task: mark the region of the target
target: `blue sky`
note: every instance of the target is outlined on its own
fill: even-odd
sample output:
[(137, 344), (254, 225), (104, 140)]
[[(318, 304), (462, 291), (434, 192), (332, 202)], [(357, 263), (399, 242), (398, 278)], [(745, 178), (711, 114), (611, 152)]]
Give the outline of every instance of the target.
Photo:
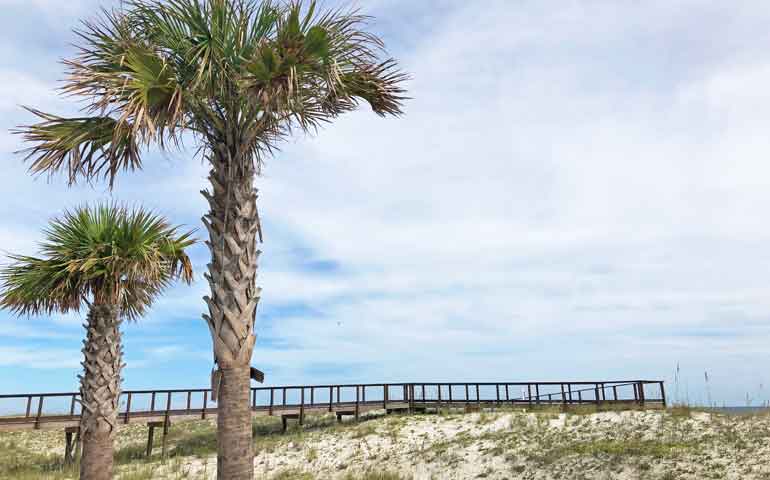
[[(268, 383), (497, 380), (504, 381), (633, 378), (672, 379), (678, 362), (682, 369), (681, 396), (695, 402), (706, 397), (702, 373), (708, 372), (715, 401), (737, 404), (770, 400), (770, 221), (769, 112), (770, 106), (770, 7), (766, 2), (668, 1), (454, 1), (358, 0), (357, 5), (377, 18), (372, 25), (413, 77), (405, 118), (382, 120), (363, 108), (310, 137), (297, 137), (283, 145), (258, 182), (265, 237), (259, 283), (264, 289), (257, 322), (258, 340), (252, 364), (266, 371)], [(53, 113), (72, 114), (75, 106), (53, 94), (63, 69), (56, 61), (71, 54), (76, 19), (93, 15), (102, 1), (0, 0), (0, 155), (3, 177), (0, 207), (0, 249), (33, 254), (40, 229), (67, 206), (108, 198), (146, 205), (189, 227), (199, 228), (207, 170), (191, 149), (165, 154), (146, 152), (145, 171), (122, 177), (112, 194), (102, 185), (66, 188), (63, 179), (29, 178), (18, 154), (19, 139), (7, 130), (33, 119), (17, 105), (31, 105)], [(210, 338), (202, 319), (206, 247), (191, 251), (199, 277), (192, 287), (174, 287), (140, 323), (125, 325), (125, 388), (205, 386), (211, 366)], [(0, 392), (75, 390), (83, 331), (77, 315), (20, 319), (0, 312)]]

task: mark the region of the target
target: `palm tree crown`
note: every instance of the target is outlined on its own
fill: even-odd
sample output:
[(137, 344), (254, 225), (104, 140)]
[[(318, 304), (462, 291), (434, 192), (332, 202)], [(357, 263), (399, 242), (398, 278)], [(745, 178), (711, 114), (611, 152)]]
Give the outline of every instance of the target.
[(361, 29), (368, 19), (354, 11), (333, 10), (319, 13), (314, 0), (305, 4), (300, 0), (277, 3), (271, 0), (128, 0), (122, 10), (107, 11), (77, 32), (81, 41), (79, 56), (65, 61), (69, 71), (62, 92), (87, 101), (85, 117), (65, 118), (29, 109), (43, 121), (19, 130), (32, 145), (27, 151), (32, 173), (66, 172), (71, 183), (80, 178), (106, 177), (111, 186), (118, 171), (141, 168), (140, 147), (153, 142), (163, 147), (169, 141), (176, 144), (182, 131), (194, 132), (204, 150), (214, 151), (221, 145), (239, 144), (239, 151), (228, 153), (234, 166), (259, 171), (263, 152), (269, 151), (295, 127), (307, 132), (366, 101), (378, 115), (399, 115), (404, 97), (401, 84), (408, 77), (398, 70), (394, 59), (380, 59), (385, 47), (378, 37)]
[(95, 304), (119, 305), (123, 317), (133, 320), (141, 316), (161, 291), (173, 280), (179, 278), (188, 283), (192, 280), (192, 265), (184, 249), (194, 243), (191, 232), (178, 234), (178, 227), (172, 227), (161, 217), (139, 208), (131, 210), (113, 205), (103, 204), (92, 208), (82, 207), (64, 213), (61, 218), (53, 220), (45, 232), (45, 241), (40, 245), (40, 257), (11, 255), (12, 263), (0, 269), (0, 307), (24, 314), (78, 311), (82, 303), (90, 297)]

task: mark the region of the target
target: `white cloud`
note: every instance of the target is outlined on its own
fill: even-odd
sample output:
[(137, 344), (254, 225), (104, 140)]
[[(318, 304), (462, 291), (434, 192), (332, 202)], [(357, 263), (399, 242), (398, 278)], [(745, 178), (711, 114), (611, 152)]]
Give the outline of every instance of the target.
[[(350, 379), (494, 377), (516, 379), (600, 376), (669, 376), (677, 361), (689, 362), (691, 372), (707, 367), (724, 382), (719, 393), (729, 401), (756, 382), (755, 366), (767, 358), (760, 346), (770, 340), (768, 225), (764, 212), (770, 210), (770, 169), (764, 156), (770, 151), (767, 82), (769, 75), (766, 28), (770, 11), (763, 3), (732, 5), (703, 2), (571, 2), (555, 6), (534, 2), (447, 2), (436, 13), (424, 3), (360, 2), (380, 17), (375, 25), (399, 43), (394, 53), (413, 75), (405, 117), (381, 120), (365, 110), (341, 119), (312, 138), (290, 141), (269, 164), (259, 184), (266, 238), (260, 282), (264, 290), (256, 364), (273, 368), (270, 382), (316, 381), (311, 367), (329, 364)], [(191, 153), (148, 157), (146, 172), (121, 181), (114, 197), (149, 203), (181, 222), (194, 224), (206, 208), (197, 191), (205, 186), (206, 166), (191, 158)], [(103, 190), (68, 190), (27, 179), (20, 163), (12, 163), (5, 207), (0, 205), (0, 246), (22, 251), (49, 216), (75, 201), (107, 197)], [(158, 332), (167, 317), (190, 317), (189, 329), (204, 329), (199, 317), (206, 284), (202, 281), (166, 296), (145, 322)], [(4, 91), (30, 100), (43, 85), (18, 65), (0, 66), (0, 72), (14, 72)], [(335, 273), (308, 272), (306, 259), (337, 262)], [(306, 304), (314, 313), (280, 313), (279, 306)], [(156, 353), (174, 357), (180, 347), (160, 345)], [(210, 354), (205, 331), (193, 349)], [(698, 334), (730, 329), (718, 339), (703, 340)], [(195, 250), (197, 260), (207, 256), (203, 246)]]
[(9, 366), (48, 370), (69, 369), (79, 367), (81, 361), (78, 350), (66, 349), (56, 349), (34, 348), (14, 347), (2, 346), (0, 349), (0, 366)]

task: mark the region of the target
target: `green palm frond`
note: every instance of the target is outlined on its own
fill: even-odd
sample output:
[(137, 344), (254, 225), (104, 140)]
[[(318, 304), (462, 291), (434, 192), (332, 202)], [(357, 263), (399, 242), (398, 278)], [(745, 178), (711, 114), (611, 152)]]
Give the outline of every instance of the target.
[(194, 243), (192, 232), (182, 233), (163, 218), (140, 208), (130, 210), (113, 204), (102, 204), (95, 207), (82, 207), (66, 212), (59, 218), (53, 220), (44, 232), (45, 239), (40, 246), (40, 257), (10, 256), (11, 263), (0, 270), (0, 306), (22, 314), (65, 312), (79, 309), (84, 299), (91, 298), (94, 302), (120, 304), (124, 316), (130, 319), (137, 319), (161, 292), (176, 278), (189, 283), (192, 279), (192, 265), (184, 250)]
[(66, 169), (70, 178), (108, 176), (111, 185), (118, 171), (141, 166), (137, 145), (176, 143), (184, 130), (193, 133), (206, 151), (214, 150), (221, 144), (238, 145), (239, 161), (257, 164), (296, 128), (308, 132), (365, 102), (379, 115), (400, 115), (406, 98), (403, 83), (409, 78), (386, 53), (381, 39), (367, 30), (369, 18), (354, 10), (336, 9), (322, 11), (313, 0), (127, 0), (121, 10), (103, 11), (98, 21), (86, 22), (78, 32), (80, 53), (73, 59), (65, 61), (69, 73), (62, 92), (85, 100), (90, 118), (66, 119), (33, 111), (45, 121), (22, 129), (26, 140), (35, 145), (27, 150), (34, 171), (56, 172)]

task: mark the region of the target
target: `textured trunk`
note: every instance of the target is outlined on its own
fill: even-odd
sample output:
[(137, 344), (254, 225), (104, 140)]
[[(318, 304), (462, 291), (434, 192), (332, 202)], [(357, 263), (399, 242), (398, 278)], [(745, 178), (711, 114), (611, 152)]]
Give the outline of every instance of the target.
[(81, 462), (81, 480), (106, 480), (112, 478), (113, 462), (113, 442), (117, 427), (118, 405), (120, 393), (122, 362), (123, 352), (121, 342), (119, 308), (115, 305), (93, 305), (88, 314), (86, 328), (87, 334), (83, 349), (84, 359), (82, 363), (85, 375), (79, 376), (81, 384), (80, 392), (82, 401), (81, 436), (83, 447)]
[(259, 252), (256, 246), (256, 238), (259, 225), (256, 203), (257, 193), (254, 187), (255, 172), (251, 160), (240, 157), (237, 147), (215, 146), (210, 160), (213, 167), (210, 173), (211, 191), (202, 192), (209, 202), (211, 211), (202, 219), (210, 234), (209, 247), (212, 259), (206, 277), (210, 284), (211, 296), (204, 297), (210, 313), (203, 316), (211, 332), (215, 359), (222, 373), (218, 401), (218, 480), (253, 480), (253, 457), (249, 400), (249, 366), (255, 342), (254, 323), (260, 290), (255, 285)]
[(250, 384), (249, 367), (237, 367), (229, 369), (222, 369), (222, 382), (219, 391), (217, 425), (218, 429), (217, 434), (218, 453), (217, 462), (217, 476), (218, 480), (243, 479), (253, 479), (252, 425), (249, 398)]

